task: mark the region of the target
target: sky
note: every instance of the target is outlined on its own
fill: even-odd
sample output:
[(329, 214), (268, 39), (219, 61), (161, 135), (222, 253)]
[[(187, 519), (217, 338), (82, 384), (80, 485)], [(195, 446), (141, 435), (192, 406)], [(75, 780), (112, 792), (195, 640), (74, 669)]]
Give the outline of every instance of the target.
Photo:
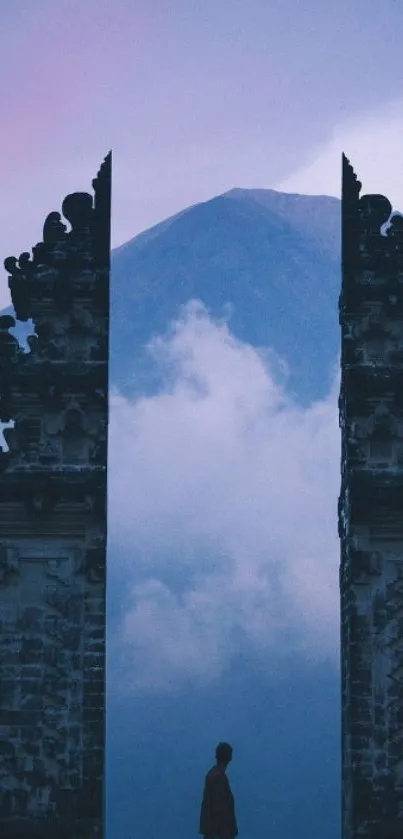
[[(263, 721), (269, 688), (281, 681), (279, 705), (286, 706), (292, 693), (305, 697), (309, 742), (304, 742), (305, 718), (289, 719), (276, 755), (284, 755), (275, 768), (269, 763), (270, 785), (275, 791), (270, 817), (264, 809), (266, 799), (241, 798), (246, 781), (235, 761), (231, 771), (240, 804), (244, 839), (261, 839), (272, 825), (284, 839), (323, 836), (323, 825), (303, 833), (311, 818), (304, 774), (317, 789), (322, 770), (312, 779), (299, 762), (313, 745), (316, 721), (324, 737), (337, 737), (338, 718), (325, 718), (329, 704), (321, 679), (327, 677), (334, 690), (339, 671), (339, 625), (337, 497), (339, 491), (338, 358), (328, 396), (302, 409), (272, 375), (270, 354), (234, 339), (226, 322), (215, 322), (199, 303), (190, 301), (166, 334), (157, 336), (148, 351), (166, 374), (163, 389), (133, 402), (111, 387), (109, 524), (111, 548), (110, 612), (114, 619), (110, 637), (110, 694), (118, 711), (110, 722), (111, 783), (111, 839), (121, 835), (118, 822), (129, 812), (114, 778), (133, 778), (132, 755), (124, 753), (126, 740), (142, 754), (171, 759), (176, 740), (163, 742), (163, 730), (183, 736), (183, 768), (199, 774), (193, 800), (197, 808), (201, 773), (207, 769), (215, 739), (234, 739), (245, 763), (257, 762), (256, 738), (270, 735), (253, 730), (253, 719)], [(400, 58), (403, 6), (396, 0), (327, 3), (320, 0), (202, 0), (108, 0), (29, 0), (3, 0), (1, 12), (0, 99), (2, 103), (0, 237), (2, 258), (28, 250), (41, 239), (44, 219), (72, 191), (88, 190), (106, 152), (113, 150), (113, 247), (186, 207), (238, 186), (340, 196), (342, 150), (351, 159), (366, 192), (384, 192), (398, 210), (403, 208), (403, 66)], [(195, 766), (183, 720), (192, 719), (205, 738)], [(10, 303), (5, 270), (0, 275), (0, 309)], [(235, 696), (216, 686), (237, 673)], [(288, 823), (287, 797), (290, 783), (297, 816)], [(324, 744), (317, 755), (334, 764), (336, 752)], [(150, 814), (168, 804), (162, 794), (150, 803)], [(248, 734), (242, 708), (248, 708), (255, 702)], [(161, 833), (142, 824), (143, 839)], [(196, 694), (204, 719), (194, 717)], [(338, 806), (338, 789), (334, 784), (330, 793)], [(168, 839), (182, 832), (174, 824)], [(291, 681), (300, 666), (300, 682)], [(269, 783), (262, 767), (263, 788)]]
[[(113, 247), (185, 207), (234, 187), (262, 187), (340, 196), (340, 157), (343, 149), (359, 171), (365, 191), (386, 191), (397, 209), (403, 186), (403, 170), (400, 162), (403, 136), (403, 69), (399, 58), (403, 8), (397, 0), (324, 3), (319, 0), (249, 0), (203, 0), (153, 0), (153, 4), (138, 0), (65, 0), (57, 5), (47, 0), (5, 0), (2, 4), (0, 100), (3, 104), (0, 168), (3, 198), (0, 209), (0, 251), (5, 257), (28, 250), (41, 239), (43, 221), (50, 210), (59, 209), (65, 193), (88, 189), (103, 157), (112, 148), (114, 157), (113, 208)], [(0, 283), (0, 306), (8, 300), (5, 272)]]

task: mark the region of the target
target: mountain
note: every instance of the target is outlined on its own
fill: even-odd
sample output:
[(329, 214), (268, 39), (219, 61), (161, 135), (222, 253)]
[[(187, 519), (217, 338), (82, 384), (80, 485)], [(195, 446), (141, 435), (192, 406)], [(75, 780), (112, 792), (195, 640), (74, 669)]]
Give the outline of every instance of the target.
[[(162, 834), (168, 839), (197, 833), (203, 778), (213, 759), (213, 746), (222, 738), (235, 744), (234, 762), (229, 771), (236, 802), (240, 834), (245, 839), (296, 839), (337, 839), (340, 835), (340, 680), (332, 661), (307, 663), (299, 652), (286, 658), (269, 653), (264, 668), (245, 655), (242, 646), (216, 685), (192, 686), (176, 694), (120, 696), (114, 690), (118, 677), (108, 675), (107, 754), (107, 815), (109, 839), (139, 835), (144, 839), (152, 839)], [(113, 252), (111, 283), (111, 380), (126, 396), (153, 391), (158, 384), (143, 345), (154, 335), (164, 333), (181, 304), (198, 297), (214, 316), (220, 317), (230, 308), (230, 332), (255, 346), (273, 347), (290, 366), (289, 385), (303, 405), (326, 394), (339, 349), (337, 306), (340, 284), (340, 201), (335, 198), (284, 194), (270, 190), (237, 189), (188, 208), (139, 235)], [(109, 640), (134, 584), (138, 549), (130, 540), (127, 562), (121, 546), (108, 542), (108, 634)], [(174, 598), (180, 590), (180, 575), (170, 558), (170, 588)], [(18, 324), (15, 332), (22, 339), (32, 330), (28, 324)], [(108, 654), (109, 674), (113, 673), (113, 646)], [(158, 630), (152, 635), (158, 648)], [(334, 502), (335, 534), (337, 506)], [(168, 556), (173, 545), (167, 541)], [(129, 499), (131, 486), (125, 484)], [(133, 469), (133, 485), (138, 479)], [(187, 625), (179, 623), (181, 633)]]
[(190, 208), (135, 238), (114, 252), (112, 264), (112, 320), (118, 327), (112, 335), (111, 351), (112, 379), (123, 388), (128, 388), (125, 359), (135, 356), (139, 360), (137, 385), (141, 391), (147, 390), (149, 367), (142, 348), (151, 335), (164, 332), (170, 319), (176, 316), (180, 305), (193, 298), (201, 299), (214, 317), (222, 316), (229, 304), (231, 310), (230, 329), (235, 336), (256, 346), (271, 346), (290, 366), (289, 386), (303, 404), (326, 393), (339, 345), (337, 306), (340, 283), (339, 243), (340, 239), (340, 202), (335, 198), (286, 195), (269, 190), (250, 190), (236, 189)]
[[(340, 201), (333, 197), (292, 195), (261, 189), (234, 189), (207, 201), (190, 207), (135, 237), (112, 252), (111, 295), (111, 380), (127, 395), (149, 392), (159, 385), (144, 347), (152, 336), (165, 331), (171, 319), (176, 317), (180, 306), (195, 298), (202, 301), (214, 317), (221, 317), (230, 310), (229, 326), (235, 337), (259, 347), (271, 347), (286, 361), (290, 369), (288, 387), (303, 405), (327, 392), (339, 348), (339, 329), (337, 317), (337, 304), (340, 285)], [(15, 331), (20, 337), (30, 331), (23, 324)]]

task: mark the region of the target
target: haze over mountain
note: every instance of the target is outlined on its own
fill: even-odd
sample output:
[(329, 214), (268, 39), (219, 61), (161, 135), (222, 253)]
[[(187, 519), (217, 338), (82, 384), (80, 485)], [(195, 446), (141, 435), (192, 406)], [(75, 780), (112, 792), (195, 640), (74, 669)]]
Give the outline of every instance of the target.
[[(196, 834), (203, 775), (212, 763), (214, 743), (225, 738), (234, 744), (234, 762), (228, 771), (235, 794), (241, 839), (336, 839), (339, 835), (339, 735), (337, 490), (338, 486), (337, 367), (339, 336), (337, 303), (340, 287), (340, 200), (323, 196), (290, 195), (269, 190), (236, 189), (193, 206), (147, 230), (113, 252), (111, 280), (111, 397), (108, 564), (108, 826), (110, 839), (139, 833), (145, 839)], [(20, 339), (31, 331), (29, 323), (16, 325)]]
[[(112, 317), (118, 326), (111, 347), (112, 378), (122, 389), (138, 383), (127, 381), (125, 356), (141, 355), (141, 388), (150, 386), (150, 370), (142, 349), (151, 336), (165, 330), (168, 322), (178, 314), (179, 307), (192, 299), (201, 300), (215, 319), (230, 311), (229, 325), (233, 335), (257, 347), (271, 346), (287, 363), (289, 367), (288, 389), (295, 392), (303, 402), (324, 394), (328, 389), (338, 348), (337, 304), (340, 282), (338, 245), (340, 238), (340, 202), (336, 198), (286, 195), (269, 190), (235, 190), (190, 208), (135, 238), (113, 253), (112, 274)], [(279, 378), (284, 379), (284, 371), (275, 364)]]
[[(339, 343), (337, 305), (340, 283), (339, 243), (340, 239), (340, 201), (334, 197), (291, 195), (263, 189), (234, 189), (204, 203), (193, 206), (137, 236), (113, 252), (111, 283), (111, 379), (125, 394), (148, 393), (159, 384), (144, 347), (152, 337), (165, 331), (170, 321), (178, 315), (180, 306), (193, 299), (201, 300), (215, 319), (229, 314), (229, 325), (233, 335), (257, 347), (271, 347), (288, 365), (288, 371), (272, 357), (273, 372), (303, 404), (326, 393), (330, 384)], [(136, 358), (135, 373), (128, 375), (127, 362)], [(30, 331), (22, 325), (15, 332), (21, 336)]]

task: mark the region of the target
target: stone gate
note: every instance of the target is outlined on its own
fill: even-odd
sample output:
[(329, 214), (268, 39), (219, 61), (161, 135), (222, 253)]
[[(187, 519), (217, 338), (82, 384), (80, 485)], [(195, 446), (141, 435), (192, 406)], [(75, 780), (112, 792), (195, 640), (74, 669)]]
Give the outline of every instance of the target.
[(339, 405), (342, 437), (341, 488), (339, 507), (341, 622), (342, 721), (342, 839), (397, 839), (403, 836), (403, 216), (393, 213), (389, 200), (381, 195), (360, 195), (361, 186), (347, 158), (343, 155), (342, 224), (342, 289), (339, 306), (342, 341), (341, 382)]
[(11, 425), (3, 432), (7, 447), (0, 452), (0, 839), (104, 839), (106, 565), (110, 227), (111, 205), (111, 154), (107, 155), (92, 185), (94, 192), (68, 194), (61, 207), (66, 224), (57, 211), (46, 217), (42, 240), (29, 252), (4, 260), (16, 318), (21, 321), (32, 319), (34, 332), (28, 339), (29, 351), (24, 352), (11, 332), (16, 320), (9, 316), (0, 317), (0, 421)]

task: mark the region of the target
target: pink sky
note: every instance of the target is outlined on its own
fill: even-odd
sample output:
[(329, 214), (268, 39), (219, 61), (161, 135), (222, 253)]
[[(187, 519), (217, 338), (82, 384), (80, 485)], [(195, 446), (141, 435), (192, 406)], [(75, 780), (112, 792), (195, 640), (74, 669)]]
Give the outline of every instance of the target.
[[(112, 241), (114, 246), (183, 208), (236, 186), (275, 188), (284, 181), (291, 192), (293, 174), (308, 166), (331, 142), (338, 124), (401, 97), (403, 74), (398, 33), (403, 31), (403, 7), (398, 2), (369, 8), (366, 0), (329, 4), (313, 0), (300, 4), (292, 0), (251, 0), (247, 5), (239, 0), (155, 0), (151, 3), (128, 0), (66, 0), (56, 4), (47, 0), (3, 0), (0, 97), (2, 102), (0, 236), (1, 259), (31, 248), (41, 238), (44, 219), (49, 211), (60, 208), (65, 193), (88, 188), (105, 154), (113, 148), (114, 164)], [(322, 174), (301, 181), (304, 192), (314, 182), (317, 191), (338, 194), (337, 181), (329, 188), (322, 159)], [(6, 302), (5, 273), (0, 285), (0, 306)], [(374, 49), (379, 57), (374, 67)]]

